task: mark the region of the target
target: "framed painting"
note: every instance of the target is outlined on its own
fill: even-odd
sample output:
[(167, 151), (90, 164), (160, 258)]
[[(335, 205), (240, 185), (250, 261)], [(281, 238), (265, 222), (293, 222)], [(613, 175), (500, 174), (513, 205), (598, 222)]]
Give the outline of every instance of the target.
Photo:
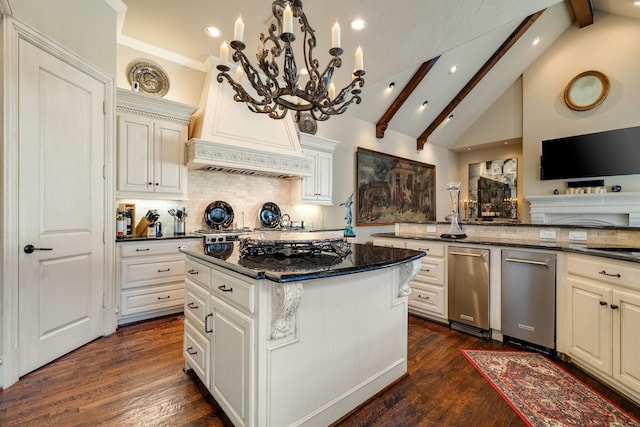
[(357, 193), (356, 225), (363, 226), (389, 225), (398, 222), (422, 222), (435, 220), (435, 189), (436, 181), (434, 165), (419, 162), (358, 147), (356, 153)]

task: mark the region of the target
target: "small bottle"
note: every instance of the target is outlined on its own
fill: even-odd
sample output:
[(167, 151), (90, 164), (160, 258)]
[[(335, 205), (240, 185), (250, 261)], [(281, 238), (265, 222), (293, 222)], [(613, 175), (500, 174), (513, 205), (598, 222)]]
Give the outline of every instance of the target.
[(125, 236), (131, 236), (132, 234), (132, 218), (131, 213), (129, 208), (126, 208), (124, 213), (125, 225), (126, 226), (125, 231)]
[(120, 212), (118, 212), (116, 220), (116, 229), (117, 235), (116, 233), (117, 238), (124, 238), (125, 236), (125, 222), (124, 215)]

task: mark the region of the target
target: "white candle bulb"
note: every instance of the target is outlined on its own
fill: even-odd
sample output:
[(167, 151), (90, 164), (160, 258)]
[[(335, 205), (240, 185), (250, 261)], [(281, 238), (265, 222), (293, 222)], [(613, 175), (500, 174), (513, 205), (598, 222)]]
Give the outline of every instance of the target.
[(286, 33), (293, 33), (293, 15), (289, 4), (288, 3), (283, 13), (283, 32)]
[(328, 89), (328, 95), (329, 99), (334, 99), (335, 97), (335, 86), (332, 81)]
[(361, 47), (358, 47), (355, 53), (355, 68), (357, 71), (364, 70), (363, 63), (363, 53)]
[(236, 21), (235, 20), (234, 33), (234, 40), (243, 42), (244, 28), (244, 24), (241, 18), (241, 16), (240, 15)]
[(341, 46), (341, 32), (340, 27), (337, 21), (334, 25), (331, 30), (331, 47), (334, 48), (340, 48)]
[(223, 66), (226, 66), (228, 62), (228, 55), (229, 49), (227, 44), (226, 41), (220, 46), (220, 52), (219, 56), (220, 56), (219, 60), (219, 64)]
[(237, 83), (241, 85), (244, 73), (242, 67), (238, 66), (236, 70), (235, 77), (236, 84)]

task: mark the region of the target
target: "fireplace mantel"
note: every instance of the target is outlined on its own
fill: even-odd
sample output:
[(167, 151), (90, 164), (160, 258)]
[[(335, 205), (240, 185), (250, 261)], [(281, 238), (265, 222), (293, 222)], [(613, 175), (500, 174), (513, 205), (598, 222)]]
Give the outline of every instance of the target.
[(531, 223), (538, 224), (579, 225), (588, 226), (603, 225), (640, 227), (640, 193), (632, 192), (621, 192), (617, 193), (579, 194), (562, 195), (528, 196), (524, 198), (531, 203)]

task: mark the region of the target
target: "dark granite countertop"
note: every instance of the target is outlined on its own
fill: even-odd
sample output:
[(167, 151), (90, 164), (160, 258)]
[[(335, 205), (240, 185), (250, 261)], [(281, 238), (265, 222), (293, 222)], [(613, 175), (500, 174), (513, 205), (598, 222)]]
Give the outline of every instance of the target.
[(351, 274), (380, 269), (397, 265), (423, 257), (426, 253), (419, 251), (374, 246), (369, 244), (349, 244), (350, 253), (342, 257), (332, 253), (323, 253), (316, 255), (293, 256), (289, 257), (268, 255), (242, 256), (238, 249), (238, 241), (228, 243), (219, 243), (193, 248), (181, 248), (180, 251), (201, 260), (230, 270), (255, 279), (266, 279), (276, 282), (282, 283)]
[(470, 244), (513, 247), (518, 248), (553, 250), (583, 254), (602, 257), (606, 258), (640, 263), (640, 248), (631, 248), (613, 245), (594, 245), (592, 246), (581, 244), (562, 242), (551, 242), (536, 240), (527, 240), (511, 238), (470, 237), (463, 239), (445, 239), (438, 236), (429, 236), (399, 235), (391, 232), (389, 233), (378, 233), (372, 234), (373, 237), (407, 239), (443, 242), (461, 244)]

